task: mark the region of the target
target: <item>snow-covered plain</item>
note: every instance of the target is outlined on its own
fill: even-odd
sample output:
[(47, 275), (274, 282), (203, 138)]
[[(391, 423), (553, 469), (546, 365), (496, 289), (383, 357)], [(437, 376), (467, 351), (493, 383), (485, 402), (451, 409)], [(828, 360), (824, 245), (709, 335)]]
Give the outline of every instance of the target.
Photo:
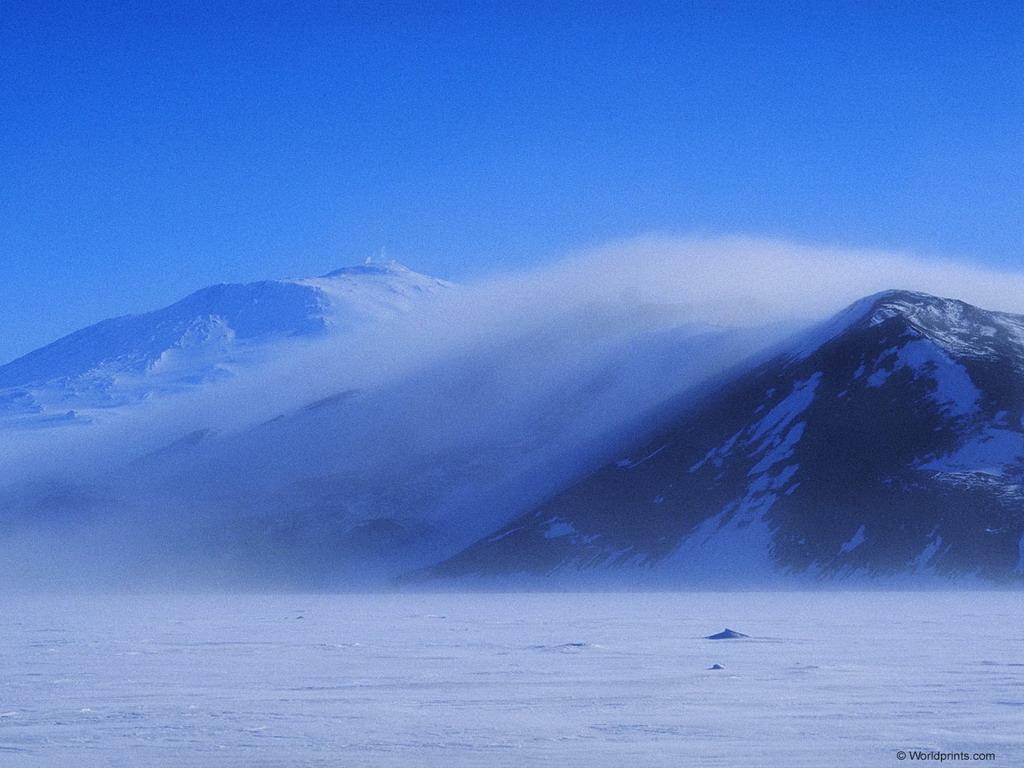
[[(0, 709), (0, 765), (23, 766), (750, 766), (892, 766), (901, 748), (996, 753), (1000, 766), (1024, 762), (1024, 633), (1018, 592), (830, 592), (826, 593), (454, 594), (5, 597), (2, 602)], [(727, 626), (752, 638), (717, 642), (702, 638)]]

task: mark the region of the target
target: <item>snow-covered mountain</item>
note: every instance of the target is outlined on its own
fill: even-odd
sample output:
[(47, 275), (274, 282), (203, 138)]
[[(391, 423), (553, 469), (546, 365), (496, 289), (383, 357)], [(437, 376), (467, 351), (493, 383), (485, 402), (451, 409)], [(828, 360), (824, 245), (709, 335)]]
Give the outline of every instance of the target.
[[(513, 311), (493, 322), (495, 292), (480, 307), (447, 284), (394, 265), (369, 264), (316, 278), (208, 288), (162, 311), (100, 323), (0, 368), (4, 407), (0, 427), (104, 422), (92, 430), (22, 430), (31, 472), (0, 475), (0, 508), (7, 533), (70, 543), (89, 540), (66, 525), (131, 539), (88, 544), (90, 553), (117, 546), (147, 567), (173, 557), (277, 581), (353, 584), (404, 578), (531, 579), (754, 583), (792, 574), (821, 578), (915, 575), (1019, 580), (1024, 571), (1024, 317), (982, 310), (959, 301), (896, 290), (860, 300), (832, 319), (785, 341), (781, 328), (741, 328), (701, 323), (672, 305), (616, 301)], [(138, 403), (186, 391), (197, 394), (153, 411)], [(245, 417), (219, 421), (224, 409)]]
[(337, 270), (321, 277), (216, 285), (201, 290), (168, 307), (151, 312), (106, 320), (81, 330), (0, 367), (0, 426), (39, 426), (87, 422), (107, 409), (231, 376), (237, 368), (263, 359), (273, 345), (354, 327), (373, 319), (406, 311), (423, 299), (451, 287), (448, 282), (418, 274), (396, 263), (369, 263)]
[(926, 574), (954, 577), (970, 574), (998, 581), (1024, 577), (1024, 317), (982, 310), (962, 302), (894, 290), (861, 300), (833, 319), (791, 343), (768, 362), (719, 382), (696, 406), (677, 411), (616, 459), (431, 570), (433, 576), (451, 577), (556, 574), (565, 579), (628, 572), (670, 579), (757, 581), (780, 573), (832, 577)]

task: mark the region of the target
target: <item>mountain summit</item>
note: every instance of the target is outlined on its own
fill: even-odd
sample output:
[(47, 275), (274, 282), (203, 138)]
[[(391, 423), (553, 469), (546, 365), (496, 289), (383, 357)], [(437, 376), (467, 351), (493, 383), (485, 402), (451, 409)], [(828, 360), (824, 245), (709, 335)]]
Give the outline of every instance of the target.
[(74, 333), (0, 367), (0, 423), (40, 425), (54, 419), (66, 424), (69, 408), (79, 415), (125, 404), (160, 393), (177, 391), (230, 375), (235, 367), (256, 359), (269, 344), (353, 327), (372, 319), (406, 311), (425, 298), (451, 287), (450, 283), (420, 274), (394, 262), (343, 268), (321, 277), (264, 281), (242, 284), (218, 284), (198, 291), (164, 309), (106, 320)]

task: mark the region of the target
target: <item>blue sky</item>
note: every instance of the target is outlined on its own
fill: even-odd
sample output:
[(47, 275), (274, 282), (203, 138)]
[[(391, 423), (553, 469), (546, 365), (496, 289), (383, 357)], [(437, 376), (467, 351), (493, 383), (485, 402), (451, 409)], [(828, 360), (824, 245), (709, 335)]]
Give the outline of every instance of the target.
[(644, 232), (752, 233), (829, 244), (891, 248), (1015, 269), (1024, 255), (1024, 19), (1020, 3), (828, 3), (522, 4), (433, 4), (430, 13), (397, 3), (387, 13), (371, 3), (45, 4), (7, 0), (0, 13), (0, 362), (103, 317), (154, 308), (210, 283), (321, 273), (387, 248), (388, 254), (423, 272), (456, 279), (548, 260), (569, 249)]

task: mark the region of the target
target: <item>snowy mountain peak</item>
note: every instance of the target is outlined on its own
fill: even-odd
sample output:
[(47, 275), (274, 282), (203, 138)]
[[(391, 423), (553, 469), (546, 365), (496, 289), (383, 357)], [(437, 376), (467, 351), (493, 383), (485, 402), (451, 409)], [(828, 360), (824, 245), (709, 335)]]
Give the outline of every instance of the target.
[(328, 278), (367, 275), (404, 275), (417, 274), (404, 265), (394, 260), (383, 262), (367, 259), (363, 264), (343, 267), (334, 270), (321, 277)]
[(870, 327), (897, 323), (902, 334), (927, 339), (950, 354), (971, 359), (1019, 359), (1024, 351), (1024, 316), (985, 310), (960, 300), (938, 297), (918, 292), (895, 290), (877, 294), (857, 303), (864, 311), (859, 327)]
[(0, 425), (36, 425), (56, 411), (66, 413), (71, 407), (84, 414), (140, 400), (162, 392), (178, 391), (232, 374), (235, 368), (257, 359), (268, 344), (334, 332), (411, 310), (415, 304), (451, 287), (451, 283), (414, 272), (396, 262), (379, 264), (372, 263), (336, 270), (325, 277), (262, 281), (240, 284), (218, 284), (204, 288), (163, 309), (105, 320), (63, 338), (0, 367)]
[(882, 334), (895, 345), (912, 338), (925, 339), (935, 344), (947, 353), (972, 359), (1019, 359), (1024, 371), (1024, 316), (982, 309), (962, 301), (908, 290), (887, 290), (858, 300), (827, 321), (812, 329), (791, 345), (788, 352), (795, 360), (803, 359), (828, 343), (839, 343), (848, 333), (856, 333), (869, 328), (879, 328), (890, 333)]
[(901, 317), (923, 330), (940, 324), (945, 327), (966, 321), (972, 310), (980, 311), (961, 301), (939, 297), (924, 293), (901, 290), (890, 290), (868, 297), (865, 301), (869, 307), (864, 319), (868, 325), (876, 325), (895, 317)]
[(410, 306), (399, 297), (414, 298), (451, 288), (455, 285), (445, 280), (418, 273), (396, 261), (379, 262), (368, 259), (364, 264), (341, 267), (316, 278), (299, 278), (289, 281), (299, 285), (309, 286), (330, 295), (343, 297), (347, 301), (356, 301), (356, 294), (362, 294), (371, 306), (381, 296), (392, 309), (406, 310)]

